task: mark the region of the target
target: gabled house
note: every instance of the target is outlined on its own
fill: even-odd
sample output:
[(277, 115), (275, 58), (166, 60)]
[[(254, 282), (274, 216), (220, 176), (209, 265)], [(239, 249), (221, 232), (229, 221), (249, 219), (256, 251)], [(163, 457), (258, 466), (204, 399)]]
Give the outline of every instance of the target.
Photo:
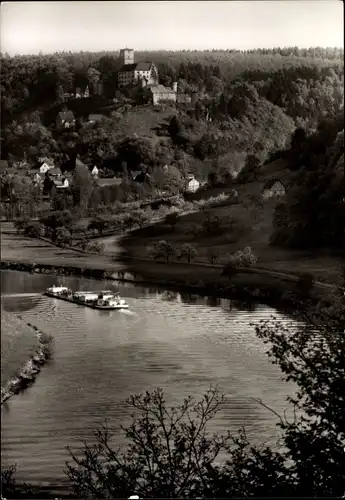
[(64, 177), (60, 179), (62, 180), (53, 179), (53, 181), (54, 187), (58, 190), (63, 190), (68, 188), (69, 186), (69, 180), (66, 178)]
[(136, 173), (138, 172), (133, 172), (133, 181), (138, 183), (142, 183), (147, 182), (148, 184), (151, 180), (151, 176), (147, 173), (143, 172)]
[(46, 176), (47, 176), (53, 179), (60, 179), (62, 175), (62, 172), (60, 168), (59, 167), (55, 167), (50, 169), (46, 172)]
[(279, 180), (270, 180), (265, 184), (264, 189), (262, 194), (262, 198), (265, 200), (272, 198), (277, 198), (285, 196), (286, 192), (286, 188), (283, 183)]
[(52, 159), (48, 158), (40, 158), (38, 163), (39, 167), (39, 172), (42, 174), (44, 174), (49, 170), (53, 168), (54, 168), (54, 163)]
[(187, 176), (186, 191), (186, 192), (191, 193), (195, 193), (200, 187), (200, 182), (196, 179), (195, 178), (194, 174), (190, 174)]
[(66, 111), (60, 111), (57, 116), (56, 123), (57, 127), (60, 128), (70, 128), (74, 126), (75, 124), (75, 117), (72, 111)]
[(53, 177), (48, 174), (47, 174), (43, 182), (43, 194), (46, 195), (52, 195), (54, 192), (67, 190), (69, 186), (69, 182), (68, 178), (64, 177), (60, 178)]
[(91, 173), (91, 175), (95, 178), (97, 178), (99, 173), (99, 170), (96, 165), (92, 168)]
[(161, 102), (176, 102), (176, 92), (171, 88), (160, 85), (156, 84), (158, 85), (154, 85), (150, 86), (148, 91), (150, 95), (153, 105), (157, 105)]

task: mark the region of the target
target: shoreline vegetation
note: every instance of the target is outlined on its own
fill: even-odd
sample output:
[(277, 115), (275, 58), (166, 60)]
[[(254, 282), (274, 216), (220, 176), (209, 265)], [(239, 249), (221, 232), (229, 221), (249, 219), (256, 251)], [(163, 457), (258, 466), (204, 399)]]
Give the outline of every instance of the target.
[(1, 260), (1, 270), (14, 270), (42, 274), (76, 276), (99, 280), (110, 280), (120, 282), (134, 283), (140, 285), (163, 287), (172, 290), (182, 290), (186, 293), (224, 298), (233, 298), (239, 300), (261, 302), (274, 307), (285, 309), (293, 308), (302, 302), (309, 307), (316, 304), (322, 299), (329, 300), (335, 287), (327, 283), (311, 284), (312, 293), (304, 293), (300, 284), (301, 280), (296, 276), (291, 276), (273, 272), (271, 276), (269, 270), (258, 270), (258, 272), (244, 268), (230, 279), (222, 274), (222, 268), (204, 265), (175, 263), (165, 264), (167, 263), (145, 259), (125, 260), (120, 267), (109, 264), (97, 268), (93, 267), (92, 262), (78, 266), (52, 264), (45, 263)]
[[(2, 319), (2, 334), (6, 332), (5, 337), (9, 335), (8, 329), (15, 323), (15, 328), (16, 332), (11, 332), (13, 336), (17, 334), (22, 338), (26, 336), (28, 332), (35, 336), (37, 340), (37, 345), (33, 344), (28, 351), (28, 358), (23, 366), (21, 360), (18, 361), (19, 368), (11, 372), (1, 389), (1, 405), (8, 401), (12, 396), (17, 394), (33, 384), (41, 369), (52, 356), (53, 348), (53, 340), (52, 336), (46, 334), (30, 323), (24, 323), (20, 316), (15, 315), (3, 310), (1, 311)], [(2, 365), (6, 364), (5, 357), (11, 347), (11, 341), (6, 343), (6, 347), (2, 345)]]

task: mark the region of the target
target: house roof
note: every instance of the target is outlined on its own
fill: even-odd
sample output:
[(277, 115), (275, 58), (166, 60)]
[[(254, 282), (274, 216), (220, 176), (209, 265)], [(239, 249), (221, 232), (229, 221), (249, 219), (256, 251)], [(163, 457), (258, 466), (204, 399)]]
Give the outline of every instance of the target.
[(62, 173), (60, 168), (59, 167), (55, 167), (51, 169), (47, 172), (50, 175), (61, 175)]
[(138, 71), (148, 71), (150, 70), (152, 66), (152, 62), (138, 62), (135, 69)]
[(154, 85), (150, 87), (150, 91), (155, 94), (156, 93), (171, 94), (175, 94), (175, 91), (172, 89), (159, 84), (158, 85)]
[(285, 185), (278, 179), (272, 179), (268, 181), (267, 181), (264, 187), (264, 189), (270, 189), (277, 184), (282, 186), (285, 190)]
[(124, 65), (120, 68), (119, 72), (125, 72), (134, 71), (136, 69), (137, 65), (137, 63), (132, 63), (134, 64), (128, 64)]
[(73, 120), (75, 119), (74, 115), (72, 111), (61, 111), (58, 113), (58, 117), (62, 120)]
[(149, 71), (151, 68), (153, 63), (151, 62), (139, 62), (137, 63), (130, 64), (124, 65), (122, 66), (119, 71), (121, 72), (138, 71)]
[(45, 157), (41, 158), (40, 158), (38, 163), (41, 167), (44, 164), (46, 164), (50, 166), (54, 166), (54, 164), (53, 160), (49, 158), (43, 158)]
[(78, 166), (87, 168), (87, 166), (78, 158), (76, 158), (75, 163), (76, 168)]
[(101, 121), (104, 117), (103, 115), (99, 114), (90, 114), (88, 118), (89, 121)]

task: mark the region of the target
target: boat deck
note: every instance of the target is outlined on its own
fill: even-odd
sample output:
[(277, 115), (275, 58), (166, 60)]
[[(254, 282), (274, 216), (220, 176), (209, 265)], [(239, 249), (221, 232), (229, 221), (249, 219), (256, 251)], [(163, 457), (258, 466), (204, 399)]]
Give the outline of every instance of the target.
[[(84, 301), (76, 299), (72, 297), (68, 297), (50, 292), (45, 291), (44, 295), (69, 302), (88, 307), (95, 309), (104, 310), (112, 310), (127, 309), (129, 308), (128, 304), (124, 304), (104, 306), (99, 305), (94, 301)], [(95, 294), (95, 292), (76, 292), (80, 294), (84, 293), (86, 295), (91, 294)], [(105, 293), (104, 291), (99, 293)], [(112, 291), (107, 293), (113, 293)]]

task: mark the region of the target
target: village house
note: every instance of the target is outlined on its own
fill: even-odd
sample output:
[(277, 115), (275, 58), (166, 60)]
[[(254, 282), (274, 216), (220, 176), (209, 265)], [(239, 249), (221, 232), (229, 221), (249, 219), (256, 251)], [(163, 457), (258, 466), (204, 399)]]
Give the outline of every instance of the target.
[(88, 98), (90, 97), (90, 93), (88, 85), (87, 84), (84, 88), (82, 87), (76, 87), (75, 98)]
[(188, 104), (192, 102), (192, 98), (189, 94), (181, 93), (177, 93), (176, 98), (176, 102), (180, 104)]
[(155, 85), (149, 87), (148, 92), (153, 105), (157, 105), (163, 102), (176, 102), (176, 92), (171, 88), (166, 87), (162, 85)]
[[(60, 168), (55, 168), (47, 172), (43, 182), (43, 195), (52, 195), (54, 192), (66, 190), (69, 186), (70, 182), (67, 176), (62, 176)], [(56, 170), (55, 175), (51, 173), (52, 170)]]
[(55, 167), (50, 169), (46, 172), (46, 176), (56, 179), (60, 179), (62, 175), (62, 172), (60, 168), (59, 167)]
[(99, 172), (99, 170), (96, 165), (92, 168), (91, 173), (91, 174), (94, 178), (98, 178)]
[(270, 180), (265, 184), (264, 189), (262, 194), (262, 198), (265, 200), (272, 198), (278, 198), (286, 195), (286, 189), (284, 185), (281, 181), (277, 180)]
[(48, 158), (40, 158), (38, 162), (39, 168), (39, 172), (42, 174), (44, 174), (49, 170), (53, 168), (54, 168), (54, 163), (52, 159)]
[(142, 62), (134, 63), (134, 50), (126, 48), (120, 50), (120, 58), (122, 65), (118, 73), (118, 87), (121, 88), (133, 84), (138, 84), (139, 82), (143, 82), (147, 85), (158, 84), (158, 71), (155, 65), (151, 62)]
[(198, 190), (200, 186), (200, 182), (196, 179), (195, 178), (194, 174), (190, 174), (187, 177), (186, 193), (194, 193)]
[(68, 110), (64, 111), (60, 111), (57, 116), (56, 124), (58, 128), (69, 128), (74, 126), (76, 121), (74, 115), (72, 111), (66, 111)]

